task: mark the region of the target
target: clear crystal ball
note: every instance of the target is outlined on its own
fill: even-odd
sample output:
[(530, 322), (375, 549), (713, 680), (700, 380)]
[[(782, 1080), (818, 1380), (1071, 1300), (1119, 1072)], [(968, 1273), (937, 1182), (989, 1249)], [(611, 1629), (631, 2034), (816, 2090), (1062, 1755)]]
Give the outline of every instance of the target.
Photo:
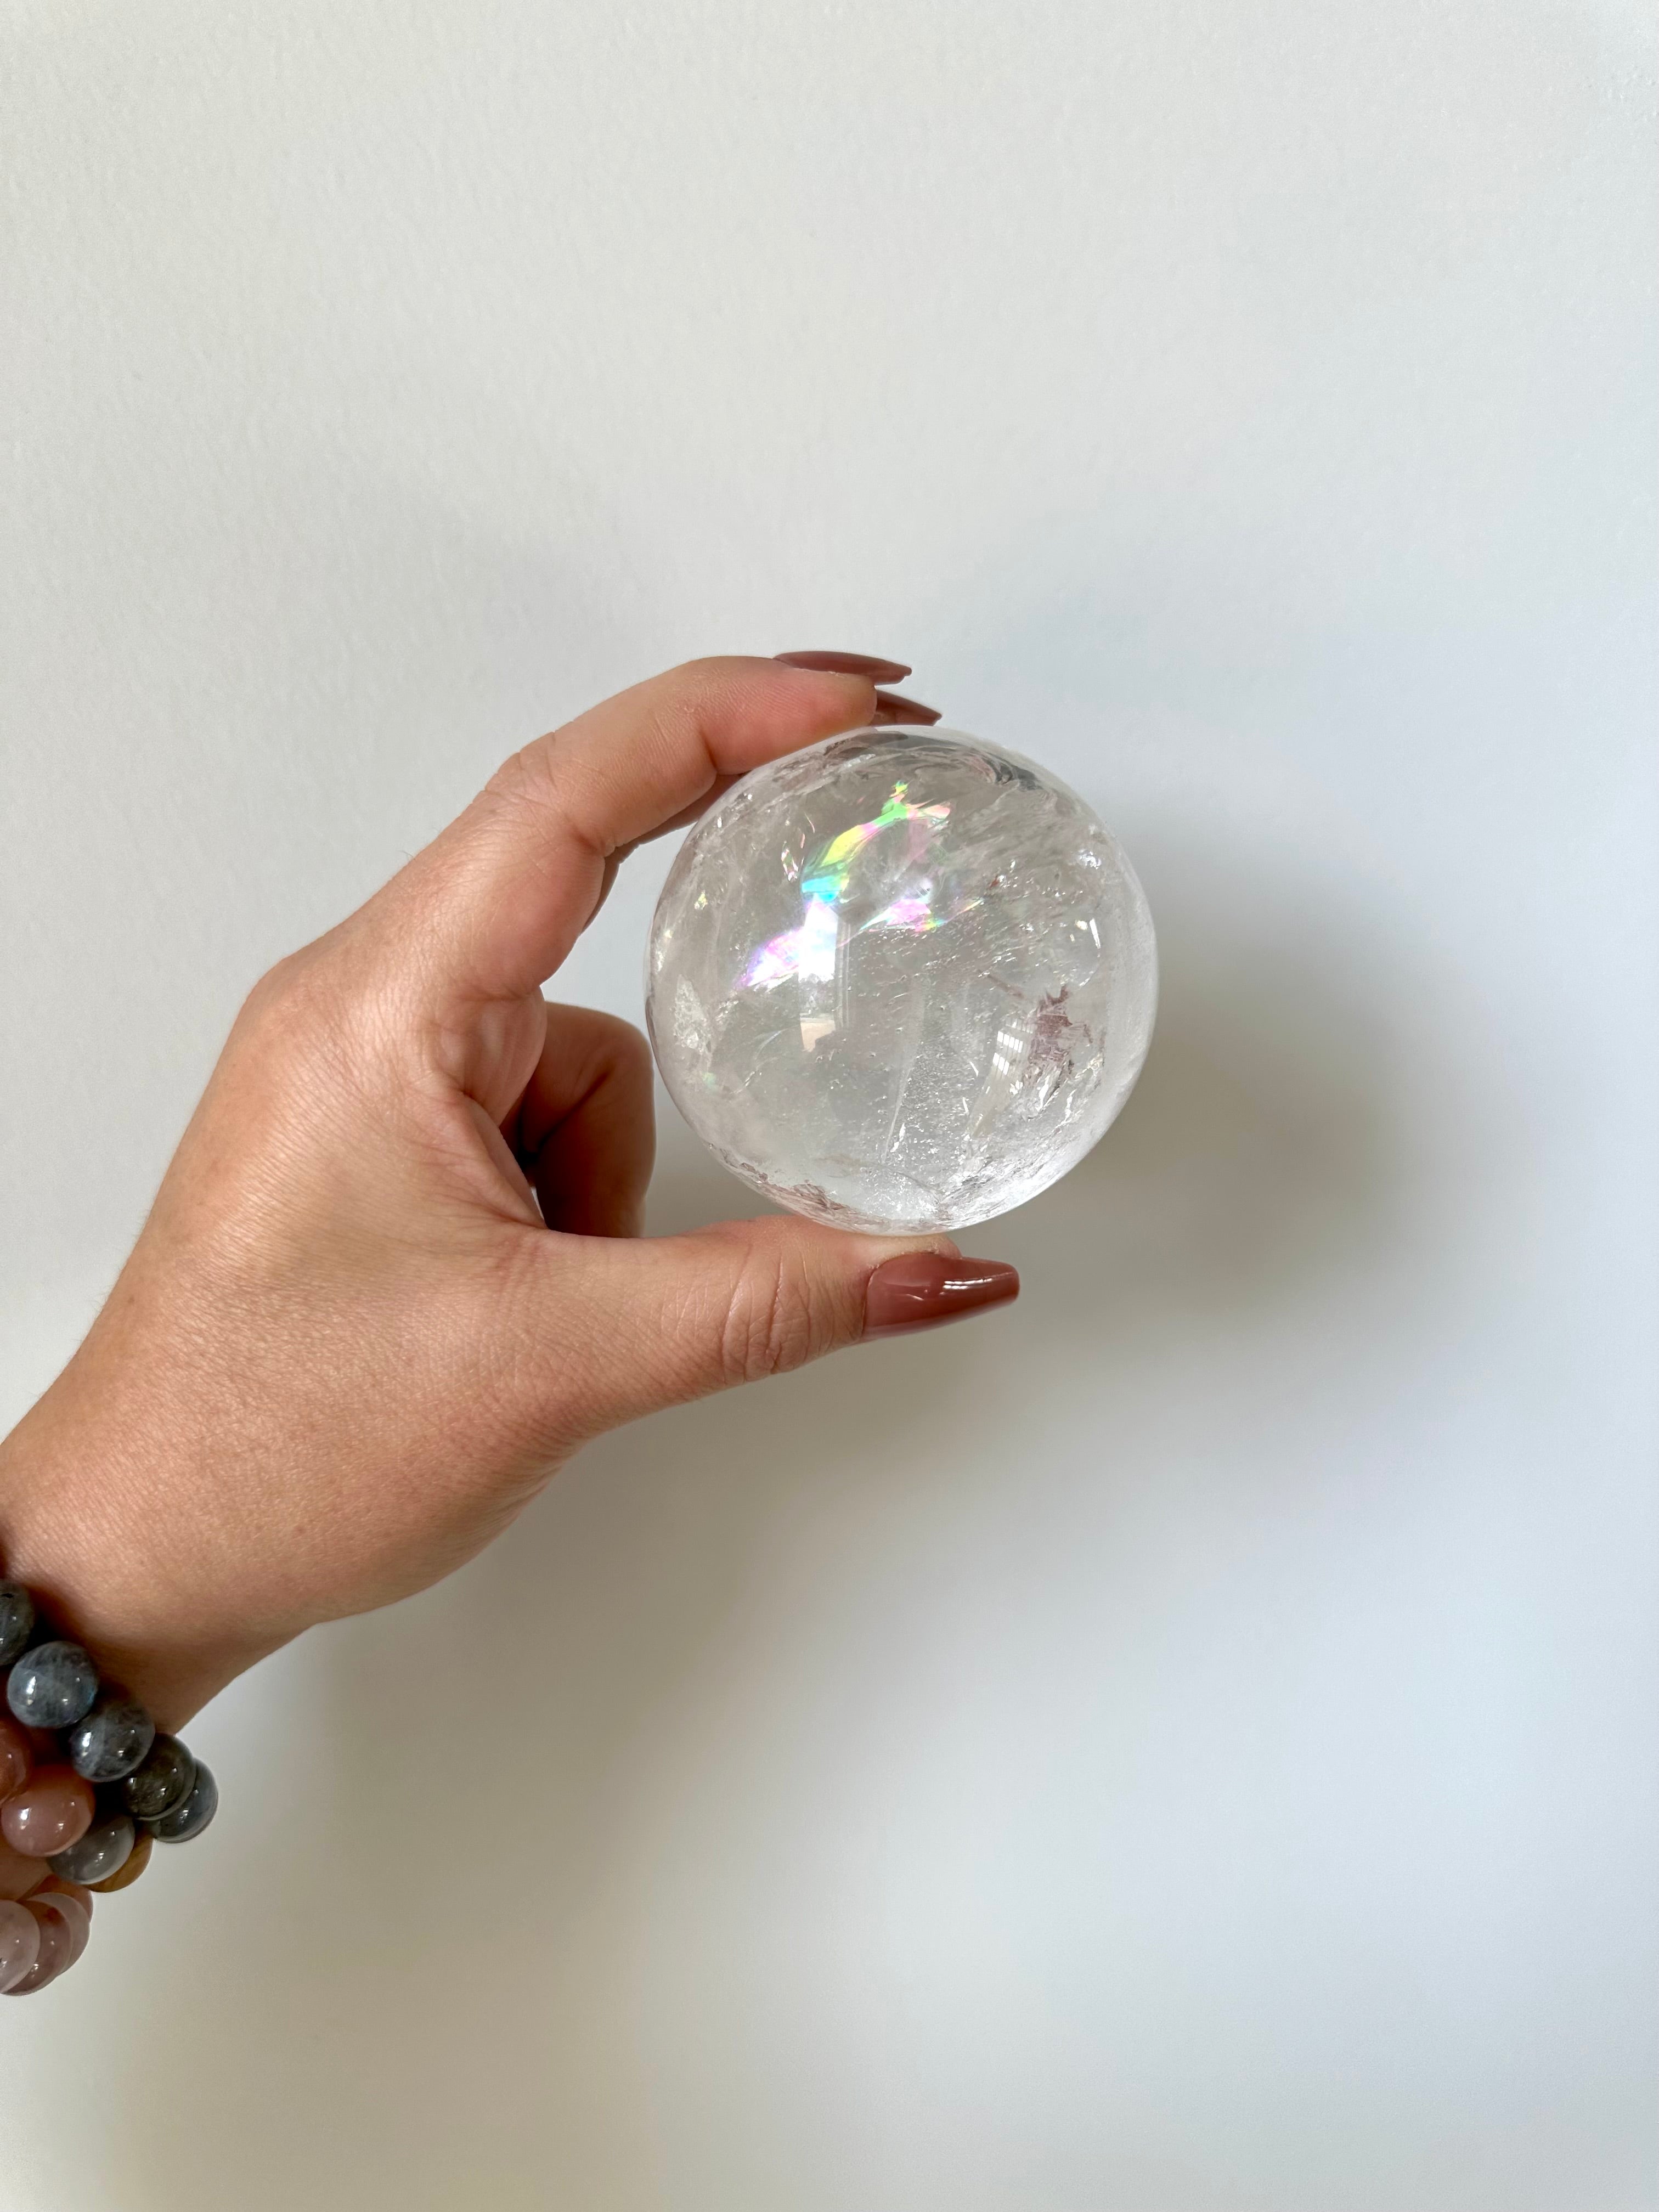
[(948, 1231), (994, 1217), (1035, 1196), (1077, 1164), (1115, 1118), (1136, 1079), (1149, 1043), (1156, 1001), (1156, 939), (1145, 896), (1125, 854), (1083, 799), (1030, 761), (957, 732), (879, 728), (836, 737), (760, 769), (732, 787), (690, 832), (672, 868), (653, 918), (647, 957), (647, 1025), (663, 1081), (694, 1131), (732, 1172), (781, 1205), (828, 1224), (883, 1231)]

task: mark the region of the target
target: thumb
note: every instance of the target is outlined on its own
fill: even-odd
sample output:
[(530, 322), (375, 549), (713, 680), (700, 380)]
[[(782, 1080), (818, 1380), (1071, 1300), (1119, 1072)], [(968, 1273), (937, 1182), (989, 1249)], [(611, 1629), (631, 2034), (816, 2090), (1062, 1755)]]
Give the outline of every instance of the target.
[[(737, 1384), (793, 1370), (827, 1352), (874, 1337), (930, 1328), (1013, 1299), (1019, 1288), (1017, 1270), (1000, 1261), (964, 1258), (949, 1237), (886, 1238), (830, 1230), (790, 1215), (726, 1223), (675, 1238), (580, 1241), (581, 1261), (570, 1265), (571, 1239), (549, 1237), (545, 1249), (557, 1273), (556, 1302), (563, 1308), (551, 1340), (581, 1345), (592, 1405), (567, 1408), (593, 1431)], [(563, 1397), (574, 1380), (568, 1348), (558, 1386)]]

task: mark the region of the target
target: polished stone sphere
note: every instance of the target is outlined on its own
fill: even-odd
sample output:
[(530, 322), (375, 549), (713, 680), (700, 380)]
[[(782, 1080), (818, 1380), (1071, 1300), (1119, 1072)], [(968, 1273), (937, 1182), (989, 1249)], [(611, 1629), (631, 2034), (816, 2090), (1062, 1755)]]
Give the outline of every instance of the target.
[(693, 1129), (732, 1172), (779, 1204), (830, 1224), (882, 1231), (948, 1231), (992, 1218), (1034, 1197), (1073, 1168), (1108, 1128), (1133, 1086), (1149, 1042), (1156, 1000), (1156, 944), (1146, 900), (1127, 857), (1085, 801), (1024, 757), (956, 732), (881, 727), (836, 737), (756, 770), (726, 793), (686, 836), (655, 910), (647, 956), (647, 1026), (665, 1085)]

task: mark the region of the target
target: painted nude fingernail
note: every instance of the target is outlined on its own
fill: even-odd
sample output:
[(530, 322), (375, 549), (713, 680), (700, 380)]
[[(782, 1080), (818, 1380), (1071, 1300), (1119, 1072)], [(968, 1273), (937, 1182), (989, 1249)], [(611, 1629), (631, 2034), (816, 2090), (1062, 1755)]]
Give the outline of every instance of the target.
[(891, 683), (911, 674), (911, 665), (878, 656), (832, 650), (803, 650), (781, 653), (772, 657), (780, 662), (810, 672), (843, 673), (865, 677), (876, 683)]
[(1017, 1270), (1007, 1263), (921, 1253), (900, 1255), (876, 1267), (866, 1286), (865, 1339), (927, 1328), (960, 1318), (985, 1308), (1012, 1300), (1018, 1294), (1019, 1280)]
[(875, 694), (877, 704), (874, 722), (878, 725), (890, 723), (933, 725), (942, 720), (940, 711), (894, 692), (878, 689)]

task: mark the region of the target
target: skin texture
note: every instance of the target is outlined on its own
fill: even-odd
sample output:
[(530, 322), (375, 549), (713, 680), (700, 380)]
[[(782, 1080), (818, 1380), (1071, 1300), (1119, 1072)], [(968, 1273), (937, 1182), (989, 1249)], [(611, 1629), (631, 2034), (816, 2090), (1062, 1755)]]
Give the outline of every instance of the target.
[(465, 812), (359, 911), (262, 978), (243, 1008), (128, 1263), (80, 1352), (0, 1450), (0, 1554), (100, 1663), (174, 1730), (232, 1676), (314, 1623), (385, 1604), (431, 1583), (487, 1545), (584, 1440), (646, 1413), (794, 1367), (862, 1337), (872, 1274), (896, 1256), (927, 1252), (951, 1261), (933, 1305), (911, 1261), (895, 1298), (871, 1291), (872, 1324), (921, 1326), (1013, 1295), (1012, 1270), (961, 1260), (949, 1238), (850, 1236), (789, 1217), (730, 1223), (669, 1240), (640, 1236), (653, 1148), (649, 1049), (636, 1030), (604, 1013), (545, 1003), (541, 990), (598, 910), (623, 857), (642, 840), (691, 819), (736, 778), (781, 753), (870, 721), (937, 719), (873, 688), (903, 667), (841, 653), (697, 661), (622, 693), (510, 759)]

